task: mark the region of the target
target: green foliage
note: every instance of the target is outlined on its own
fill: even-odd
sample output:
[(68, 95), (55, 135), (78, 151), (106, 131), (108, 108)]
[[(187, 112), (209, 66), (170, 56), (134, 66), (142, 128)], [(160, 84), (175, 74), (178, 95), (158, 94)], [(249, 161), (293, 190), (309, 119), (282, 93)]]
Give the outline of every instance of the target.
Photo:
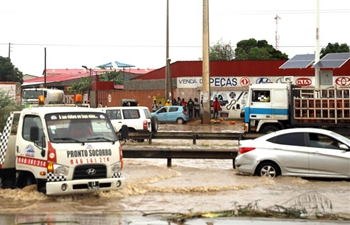
[(0, 55), (0, 81), (7, 81), (18, 82), (22, 84), (23, 84), (23, 73), (16, 68), (12, 63), (9, 57), (1, 57)]
[(225, 44), (221, 38), (217, 43), (210, 47), (209, 52), (209, 59), (212, 60), (226, 60), (228, 61), (233, 59), (234, 57), (234, 52), (231, 46), (231, 42)]
[(348, 45), (344, 43), (339, 45), (337, 42), (333, 44), (329, 43), (328, 44), (326, 47), (321, 49), (321, 54), (320, 58), (322, 58), (329, 53), (335, 53), (350, 52), (349, 46)]
[(11, 111), (18, 111), (22, 109), (21, 105), (17, 104), (14, 98), (9, 95), (9, 93), (4, 91), (0, 90), (0, 131), (1, 133), (6, 122), (8, 116)]
[(115, 84), (121, 85), (124, 84), (124, 78), (120, 77), (121, 73), (121, 71), (117, 71), (116, 70), (109, 72), (105, 72), (99, 77), (99, 81), (114, 81), (114, 85)]
[(91, 80), (89, 76), (86, 77), (82, 77), (81, 76), (80, 81), (79, 81), (73, 84), (70, 90), (70, 92), (72, 92), (82, 94), (87, 91), (89, 91), (91, 84)]
[(260, 40), (258, 41), (253, 38), (247, 40), (243, 40), (237, 43), (237, 46), (235, 50), (235, 60), (273, 60), (288, 59), (288, 55), (278, 50), (277, 50), (265, 40)]

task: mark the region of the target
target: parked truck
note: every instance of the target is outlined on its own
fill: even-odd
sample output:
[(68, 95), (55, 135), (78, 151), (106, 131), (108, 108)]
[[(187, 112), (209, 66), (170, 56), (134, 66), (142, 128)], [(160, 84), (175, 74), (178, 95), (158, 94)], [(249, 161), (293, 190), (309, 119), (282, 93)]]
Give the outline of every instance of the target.
[(63, 107), (59, 105), (48, 107), (43, 104), (44, 100), (41, 98), (39, 106), (26, 108), (19, 112), (11, 112), (1, 135), (0, 152), (0, 187), (5, 188), (23, 188), (29, 185), (36, 185), (38, 191), (50, 195), (60, 195), (80, 193), (87, 193), (98, 190), (107, 191), (118, 189), (123, 186), (124, 179), (121, 173), (123, 166), (123, 160), (122, 149), (112, 125), (107, 115), (100, 110), (84, 107)]
[(22, 105), (23, 107), (27, 107), (31, 105), (37, 105), (38, 103), (38, 97), (42, 95), (43, 96), (45, 97), (45, 104), (60, 104), (64, 103), (64, 92), (61, 90), (56, 89), (40, 88), (24, 88), (22, 91)]
[(244, 128), (245, 132), (252, 132), (267, 133), (282, 129), (293, 127), (319, 127), (336, 130), (348, 130), (343, 128), (350, 127), (350, 111), (349, 104), (350, 100), (349, 96), (350, 88), (338, 88), (334, 87), (324, 88), (302, 87), (287, 83), (264, 83), (262, 84), (254, 84), (249, 87), (248, 96), (246, 104), (242, 111), (241, 115), (244, 119), (245, 124)]

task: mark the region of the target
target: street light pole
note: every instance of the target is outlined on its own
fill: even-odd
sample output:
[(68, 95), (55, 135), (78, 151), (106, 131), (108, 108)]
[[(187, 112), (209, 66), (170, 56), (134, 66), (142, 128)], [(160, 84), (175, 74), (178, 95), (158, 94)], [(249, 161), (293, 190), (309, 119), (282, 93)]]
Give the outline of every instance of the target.
[(166, 13), (166, 60), (165, 77), (165, 100), (166, 102), (169, 98), (169, 63), (169, 28), (169, 0), (167, 0)]

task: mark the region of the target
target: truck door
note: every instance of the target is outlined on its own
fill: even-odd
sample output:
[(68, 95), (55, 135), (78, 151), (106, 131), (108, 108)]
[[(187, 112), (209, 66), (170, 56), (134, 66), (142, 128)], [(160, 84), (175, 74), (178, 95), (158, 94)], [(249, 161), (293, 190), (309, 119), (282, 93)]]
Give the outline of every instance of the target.
[(251, 94), (252, 92), (250, 107), (250, 119), (271, 119), (272, 111), (271, 101), (270, 90), (266, 90), (256, 89), (257, 90), (252, 90)]
[(288, 118), (288, 101), (287, 97), (288, 97), (285, 89), (275, 89), (271, 91), (271, 115), (271, 119), (282, 120), (287, 120)]
[[(44, 154), (46, 149), (46, 142), (42, 124), (41, 120), (39, 116), (30, 115), (26, 115), (22, 121), (21, 127), (22, 127), (21, 132), (18, 132), (16, 144), (17, 145), (16, 149), (17, 157), (16, 168), (19, 170), (28, 170), (28, 166), (39, 167), (44, 167), (46, 166), (45, 162), (45, 158), (46, 154)], [(37, 140), (33, 140), (33, 130), (34, 126), (37, 132)]]

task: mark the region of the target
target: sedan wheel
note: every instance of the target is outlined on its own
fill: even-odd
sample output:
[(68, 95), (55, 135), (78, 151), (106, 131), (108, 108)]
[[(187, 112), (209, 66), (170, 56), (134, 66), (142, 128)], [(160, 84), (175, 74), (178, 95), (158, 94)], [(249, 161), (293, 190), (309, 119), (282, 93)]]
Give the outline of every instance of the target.
[(269, 162), (268, 163), (264, 163), (260, 165), (258, 169), (256, 174), (259, 176), (274, 177), (276, 177), (280, 175), (279, 169), (277, 165), (273, 163)]

